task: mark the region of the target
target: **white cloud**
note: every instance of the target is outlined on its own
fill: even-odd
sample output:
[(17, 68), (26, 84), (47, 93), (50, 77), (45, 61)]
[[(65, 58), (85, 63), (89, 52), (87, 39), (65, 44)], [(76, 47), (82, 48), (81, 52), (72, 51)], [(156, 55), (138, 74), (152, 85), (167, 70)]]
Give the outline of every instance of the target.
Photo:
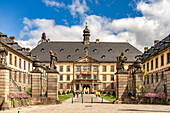
[(60, 8), (65, 7), (65, 4), (62, 2), (60, 3), (53, 0), (42, 0), (46, 5), (52, 7), (56, 7)]
[[(95, 15), (86, 15), (84, 21), (86, 20), (88, 23), (89, 28), (91, 32), (91, 35), (90, 40), (94, 42), (96, 38), (99, 38), (101, 42), (102, 41), (110, 41), (114, 42), (123, 41), (125, 42), (126, 40), (139, 49), (143, 51), (143, 47), (145, 46), (149, 46), (153, 45), (153, 41), (156, 39), (160, 40), (169, 34), (170, 28), (170, 15), (167, 13), (170, 12), (170, 2), (166, 0), (157, 0), (156, 2), (152, 1), (148, 3), (142, 1), (137, 4), (137, 9), (142, 12), (143, 16), (142, 17), (128, 18), (113, 20), (109, 18), (99, 16)], [(25, 17), (23, 22), (25, 26), (21, 32), (22, 36), (27, 35), (31, 38), (30, 39), (26, 41), (19, 41), (20, 44), (24, 46), (36, 46), (36, 44), (41, 37), (42, 32), (46, 32), (48, 38), (52, 40), (57, 40), (61, 41), (65, 40), (70, 41), (82, 41), (83, 37), (83, 30), (85, 25), (74, 25), (70, 27), (65, 26), (61, 25), (56, 25), (54, 20), (40, 19), (35, 19), (31, 20)], [(81, 14), (86, 13), (83, 10)], [(78, 2), (74, 4), (80, 4), (80, 2)], [(76, 11), (75, 14), (77, 13)]]
[(87, 5), (85, 0), (83, 0), (81, 3), (80, 0), (73, 0), (71, 5), (68, 5), (68, 8), (71, 14), (74, 18), (78, 15), (81, 15), (79, 16), (84, 17), (85, 15), (85, 11), (86, 13), (89, 9), (89, 7)]

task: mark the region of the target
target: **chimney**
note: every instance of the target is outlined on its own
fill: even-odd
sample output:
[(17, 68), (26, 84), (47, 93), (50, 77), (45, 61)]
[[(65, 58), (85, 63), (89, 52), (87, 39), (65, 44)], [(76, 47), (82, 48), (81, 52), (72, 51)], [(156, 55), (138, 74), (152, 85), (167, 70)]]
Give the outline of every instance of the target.
[(144, 52), (148, 51), (148, 47), (144, 47)]
[(10, 36), (10, 38), (14, 43), (15, 41), (15, 37), (14, 36)]
[(26, 51), (29, 52), (30, 52), (30, 48), (26, 48)]
[(154, 40), (154, 45), (158, 44), (159, 42), (159, 40)]
[(98, 44), (99, 43), (99, 39), (96, 39), (96, 43)]

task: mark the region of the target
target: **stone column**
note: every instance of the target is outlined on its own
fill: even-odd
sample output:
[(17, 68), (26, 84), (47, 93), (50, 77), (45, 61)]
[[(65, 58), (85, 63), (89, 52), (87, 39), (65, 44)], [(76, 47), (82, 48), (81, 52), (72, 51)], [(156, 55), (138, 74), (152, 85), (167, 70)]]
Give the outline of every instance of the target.
[(56, 104), (55, 103), (57, 99), (58, 101), (58, 75), (59, 75), (58, 71), (54, 70), (51, 70), (47, 71), (48, 76), (47, 81), (47, 96), (49, 99), (50, 100), (56, 100), (52, 102), (52, 104)]
[(80, 93), (82, 90), (82, 85), (83, 84), (79, 83), (79, 87)]
[[(135, 97), (139, 96), (137, 92), (136, 91), (136, 85), (143, 85), (143, 72), (141, 70), (137, 70), (135, 74), (135, 86), (131, 86), (135, 88), (132, 89), (135, 89), (134, 94), (137, 96)], [(143, 94), (139, 95), (142, 96), (142, 95)], [(140, 90), (142, 90), (141, 88)]]
[(169, 77), (170, 73), (170, 70), (166, 70), (168, 71), (165, 71), (165, 74), (167, 78), (167, 82), (166, 86), (167, 88), (166, 87), (167, 91), (167, 103), (170, 104), (170, 75)]
[(2, 106), (1, 110), (2, 108), (2, 110), (9, 109), (9, 101), (8, 97), (9, 93), (9, 68), (6, 66), (2, 64), (0, 64), (0, 103)]
[(91, 88), (91, 93), (95, 92), (94, 91), (94, 83), (92, 83)]
[(116, 80), (117, 78), (116, 84), (117, 88), (116, 86), (116, 98), (117, 102), (115, 103), (122, 104), (120, 103), (125, 103), (125, 100), (128, 96), (127, 86), (127, 82), (128, 72), (125, 70), (123, 70), (121, 71), (115, 74), (117, 74)]

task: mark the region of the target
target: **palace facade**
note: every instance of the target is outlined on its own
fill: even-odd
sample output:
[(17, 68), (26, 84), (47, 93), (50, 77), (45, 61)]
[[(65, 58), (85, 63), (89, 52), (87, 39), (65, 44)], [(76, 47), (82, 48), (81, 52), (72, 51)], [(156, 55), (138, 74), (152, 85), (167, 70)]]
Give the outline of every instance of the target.
[(30, 53), (34, 56), (38, 56), (39, 61), (40, 60), (44, 67), (49, 68), (50, 66), (50, 55), (49, 51), (51, 50), (55, 53), (57, 53), (57, 56), (58, 60), (56, 64), (56, 68), (59, 73), (58, 81), (59, 83), (58, 87), (60, 92), (65, 91), (85, 91), (89, 93), (92, 93), (98, 90), (106, 91), (115, 91), (116, 74), (116, 64), (117, 60), (116, 57), (122, 52), (126, 51), (124, 55), (128, 58), (125, 64), (125, 69), (127, 69), (129, 65), (133, 63), (135, 60), (135, 56), (143, 53), (141, 52), (133, 46), (127, 42), (100, 42), (99, 39), (96, 39), (96, 42), (91, 42), (90, 39), (90, 31), (87, 26), (86, 26), (83, 32), (83, 41), (77, 42), (70, 42), (50, 41), (48, 38), (47, 40), (44, 32), (42, 36), (42, 37), (38, 44)]

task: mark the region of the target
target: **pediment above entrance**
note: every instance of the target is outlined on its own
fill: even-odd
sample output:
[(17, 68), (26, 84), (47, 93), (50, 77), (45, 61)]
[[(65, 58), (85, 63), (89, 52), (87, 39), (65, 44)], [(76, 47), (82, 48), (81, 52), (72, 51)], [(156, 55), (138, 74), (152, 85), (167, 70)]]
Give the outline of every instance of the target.
[(88, 56), (86, 56), (82, 58), (76, 60), (75, 63), (97, 63), (98, 61)]

